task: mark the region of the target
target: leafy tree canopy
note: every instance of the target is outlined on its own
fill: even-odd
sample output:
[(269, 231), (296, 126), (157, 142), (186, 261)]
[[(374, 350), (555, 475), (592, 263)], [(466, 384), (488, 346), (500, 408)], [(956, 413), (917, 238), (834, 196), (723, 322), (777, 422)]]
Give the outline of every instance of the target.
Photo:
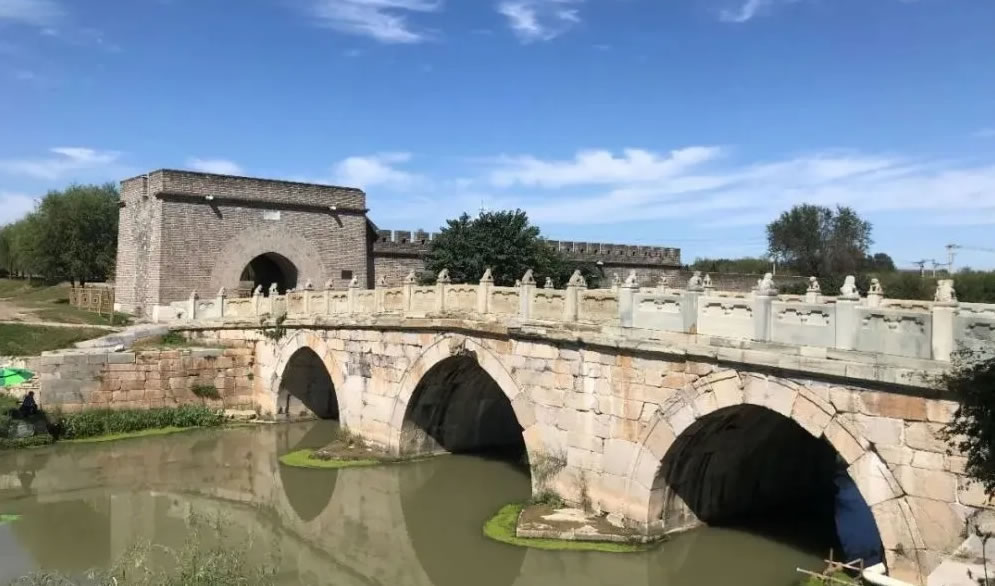
[(804, 204), (793, 207), (767, 226), (768, 246), (770, 255), (796, 270), (808, 275), (821, 276), (836, 274), (854, 274), (865, 264), (871, 240), (871, 224), (861, 219), (852, 208), (839, 206), (834, 210), (827, 207)]
[(730, 273), (753, 274), (762, 274), (771, 271), (771, 261), (765, 258), (747, 257), (729, 259), (725, 258), (697, 258), (691, 266), (691, 270), (698, 270), (707, 273)]
[[(425, 263), (431, 280), (442, 270), (447, 268), (453, 282), (475, 283), (479, 281), (486, 270), (490, 267), (496, 286), (511, 286), (531, 268), (538, 284), (542, 286), (546, 277), (551, 277), (557, 287), (564, 286), (575, 266), (546, 243), (540, 236), (540, 229), (530, 223), (524, 210), (484, 212), (474, 218), (465, 213), (457, 219), (448, 220), (447, 224), (433, 241)], [(594, 277), (594, 272), (588, 267), (584, 267), (588, 277)]]
[(967, 456), (966, 473), (981, 483), (988, 497), (995, 497), (995, 391), (995, 355), (978, 351), (962, 350), (954, 357), (952, 370), (940, 378), (940, 387), (952, 394), (952, 398), (960, 402), (953, 421), (946, 426), (945, 432), (951, 447)]
[(88, 281), (104, 279), (112, 274), (115, 262), (117, 241), (119, 195), (114, 184), (100, 185), (73, 185), (62, 191), (51, 191), (43, 197), (36, 210), (21, 220), (0, 229), (0, 263), (10, 273), (45, 277), (52, 280), (65, 279), (81, 284)]

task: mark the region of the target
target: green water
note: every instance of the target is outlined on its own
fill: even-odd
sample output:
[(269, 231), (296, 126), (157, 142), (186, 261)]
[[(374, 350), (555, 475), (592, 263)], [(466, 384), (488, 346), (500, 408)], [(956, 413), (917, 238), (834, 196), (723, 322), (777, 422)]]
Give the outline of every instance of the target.
[(0, 584), (36, 570), (52, 570), (78, 576), (89, 569), (107, 567), (143, 540), (178, 550), (191, 538), (191, 518), (222, 518), (226, 534), (249, 545), (251, 559), (277, 564), (281, 583), (381, 586), (582, 586), (586, 585), (787, 586), (798, 579), (795, 567), (818, 567), (818, 558), (789, 544), (733, 530), (703, 529), (681, 535), (649, 553), (619, 554), (527, 550), (489, 541), (481, 535), (482, 523), (504, 504), (529, 497), (529, 480), (525, 472), (503, 462), (459, 455), (404, 465), (340, 470), (303, 470), (280, 466), (278, 456), (298, 448), (322, 446), (334, 429), (326, 422), (196, 432), (95, 445), (59, 445), (31, 451), (0, 452), (0, 513), (21, 515), (20, 520), (0, 526)]

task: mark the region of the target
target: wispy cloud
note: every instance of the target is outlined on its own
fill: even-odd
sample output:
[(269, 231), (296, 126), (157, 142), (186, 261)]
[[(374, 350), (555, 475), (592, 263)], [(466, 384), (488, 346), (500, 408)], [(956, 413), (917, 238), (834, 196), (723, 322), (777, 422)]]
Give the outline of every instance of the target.
[(233, 161), (224, 159), (210, 159), (190, 158), (187, 162), (187, 167), (194, 170), (209, 173), (225, 175), (244, 175), (245, 173), (242, 167)]
[(420, 183), (422, 179), (419, 175), (402, 170), (397, 166), (409, 162), (412, 158), (410, 153), (382, 153), (368, 156), (351, 156), (337, 163), (334, 167), (331, 182), (340, 185), (365, 189), (375, 186), (379, 186), (391, 189), (404, 190), (412, 187)]
[(617, 183), (621, 184), (660, 181), (678, 174), (688, 169), (719, 157), (723, 151), (720, 147), (695, 146), (660, 154), (641, 149), (626, 149), (619, 157), (607, 150), (589, 150), (578, 152), (572, 160), (546, 161), (530, 156), (501, 157), (497, 161), (497, 168), (490, 173), (491, 183), (502, 188), (517, 184), (526, 186), (557, 187), (572, 185)]
[(737, 23), (743, 23), (749, 21), (761, 11), (767, 8), (773, 4), (775, 0), (746, 0), (742, 5), (735, 9), (727, 9), (720, 12), (720, 19), (726, 22)]
[(527, 43), (539, 41), (549, 41), (559, 36), (580, 22), (578, 5), (584, 0), (501, 0), (497, 5), (498, 12), (505, 16), (511, 29), (520, 40)]
[(62, 5), (54, 0), (0, 0), (0, 21), (6, 20), (37, 27), (48, 27), (60, 21), (66, 14)]
[(33, 210), (36, 204), (36, 198), (22, 193), (9, 192), (0, 190), (0, 225), (6, 224), (15, 221), (19, 219), (29, 212)]
[(431, 38), (427, 31), (414, 27), (410, 22), (410, 15), (418, 13), (427, 13), (439, 11), (443, 6), (443, 0), (311, 0), (311, 12), (320, 25), (341, 32), (369, 37), (382, 43), (419, 43)]
[(117, 162), (120, 157), (120, 153), (115, 151), (105, 151), (82, 147), (58, 147), (50, 149), (53, 156), (45, 158), (0, 160), (0, 172), (12, 175), (19, 175), (49, 180), (60, 179), (75, 172), (105, 168)]

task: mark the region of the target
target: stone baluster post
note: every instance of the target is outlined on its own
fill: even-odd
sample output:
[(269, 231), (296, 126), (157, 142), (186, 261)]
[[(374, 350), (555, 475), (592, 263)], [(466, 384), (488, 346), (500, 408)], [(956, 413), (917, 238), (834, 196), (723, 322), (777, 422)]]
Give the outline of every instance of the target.
[(359, 288), (358, 277), (354, 276), (349, 283), (347, 293), (347, 301), (348, 313), (353, 314), (358, 312), (358, 306), (357, 295)]
[(855, 277), (847, 276), (835, 303), (836, 317), (836, 348), (848, 350), (856, 348), (859, 329), (859, 308), (861, 301), (860, 295), (855, 284)]
[(488, 268), (480, 280), (477, 292), (477, 313), (481, 315), (489, 314), (491, 294), (494, 286), (494, 280), (490, 268)]
[(816, 277), (812, 275), (809, 279), (809, 284), (806, 293), (806, 298), (805, 296), (806, 303), (817, 304), (821, 302), (821, 287)]
[(613, 273), (610, 287), (611, 291), (616, 292), (620, 290), (622, 284), (622, 280), (618, 273)]
[(528, 269), (520, 282), (519, 291), (520, 289), (520, 317), (523, 319), (530, 319), (532, 314), (532, 307), (536, 285), (532, 269)]
[(385, 306), (385, 289), (387, 286), (386, 277), (382, 275), (375, 285), (374, 293), (375, 313), (383, 313), (386, 311)]
[(325, 282), (324, 287), (323, 295), (324, 301), (324, 314), (329, 316), (332, 312), (332, 301), (333, 281), (330, 279)]
[(413, 299), (413, 290), (417, 282), (417, 277), (414, 270), (411, 270), (408, 275), (404, 278), (402, 286), (402, 311), (406, 314), (411, 312)]
[(262, 298), (262, 285), (257, 285), (252, 293), (252, 299), (253, 315), (257, 316), (260, 315), (260, 306)]
[(437, 277), (434, 305), (435, 312), (444, 313), (446, 309), (446, 287), (451, 284), (451, 280), (448, 269), (442, 269)]
[(217, 308), (217, 317), (222, 320), (225, 316), (225, 311), (226, 291), (224, 287), (221, 287), (215, 299), (215, 304)]
[(621, 327), (634, 327), (635, 296), (639, 289), (638, 280), (635, 271), (632, 271), (627, 279), (618, 287), (619, 303), (619, 315)]
[(199, 298), (196, 290), (193, 290), (188, 300), (188, 314), (191, 320), (195, 320), (197, 317), (197, 307)]
[(689, 278), (686, 289), (681, 295), (681, 311), (684, 331), (687, 333), (697, 333), (697, 323), (699, 299), (705, 293), (704, 284), (700, 271), (694, 271), (692, 277)]
[(875, 308), (881, 306), (884, 299), (884, 292), (882, 287), (878, 278), (872, 278), (868, 291), (866, 301), (867, 306)]
[(932, 338), (931, 342), (932, 356), (933, 360), (949, 361), (956, 347), (955, 332), (955, 324), (958, 306), (953, 280), (946, 279), (937, 281), (937, 287), (934, 297), (934, 303), (931, 309), (932, 329)]
[(304, 315), (311, 315), (312, 311), (312, 299), (314, 287), (311, 281), (307, 280), (303, 288), (303, 295)]
[(753, 304), (754, 339), (760, 341), (769, 341), (771, 338), (772, 320), (772, 304), (777, 295), (778, 291), (774, 286), (772, 273), (767, 273), (762, 280), (760, 280), (754, 292)]
[(586, 281), (579, 270), (575, 270), (568, 282), (565, 292), (564, 315), (564, 321), (569, 322), (575, 322), (579, 320), (580, 298), (581, 292), (587, 289)]
[(272, 283), (268, 291), (268, 313), (274, 318), (276, 317), (275, 312), (275, 301), (278, 294), (278, 289), (276, 283)]

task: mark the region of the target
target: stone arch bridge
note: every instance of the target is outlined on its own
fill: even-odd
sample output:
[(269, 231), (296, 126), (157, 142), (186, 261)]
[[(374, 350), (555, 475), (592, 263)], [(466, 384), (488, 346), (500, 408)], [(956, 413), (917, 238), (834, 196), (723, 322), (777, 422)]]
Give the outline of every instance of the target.
[(253, 348), (251, 405), (266, 416), (334, 416), (350, 431), (400, 454), (519, 448), (528, 454), (534, 492), (553, 490), (571, 502), (589, 502), (596, 510), (618, 514), (639, 531), (652, 534), (781, 513), (832, 524), (833, 486), (842, 478), (852, 482), (873, 517), (890, 574), (921, 584), (964, 540), (964, 522), (987, 506), (979, 487), (966, 483), (963, 457), (949, 454), (940, 432), (957, 407), (924, 381), (945, 369), (951, 348), (964, 331), (988, 330), (990, 308), (942, 300), (917, 307), (849, 297), (793, 299), (760, 289), (752, 296), (723, 296), (691, 284), (687, 291), (647, 291), (628, 284), (614, 290), (589, 291), (573, 280), (566, 290), (539, 289), (526, 278), (519, 288), (450, 284), (443, 278), (437, 286), (345, 291), (300, 291), (267, 297), (192, 299), (171, 306), (174, 327), (201, 341)]

